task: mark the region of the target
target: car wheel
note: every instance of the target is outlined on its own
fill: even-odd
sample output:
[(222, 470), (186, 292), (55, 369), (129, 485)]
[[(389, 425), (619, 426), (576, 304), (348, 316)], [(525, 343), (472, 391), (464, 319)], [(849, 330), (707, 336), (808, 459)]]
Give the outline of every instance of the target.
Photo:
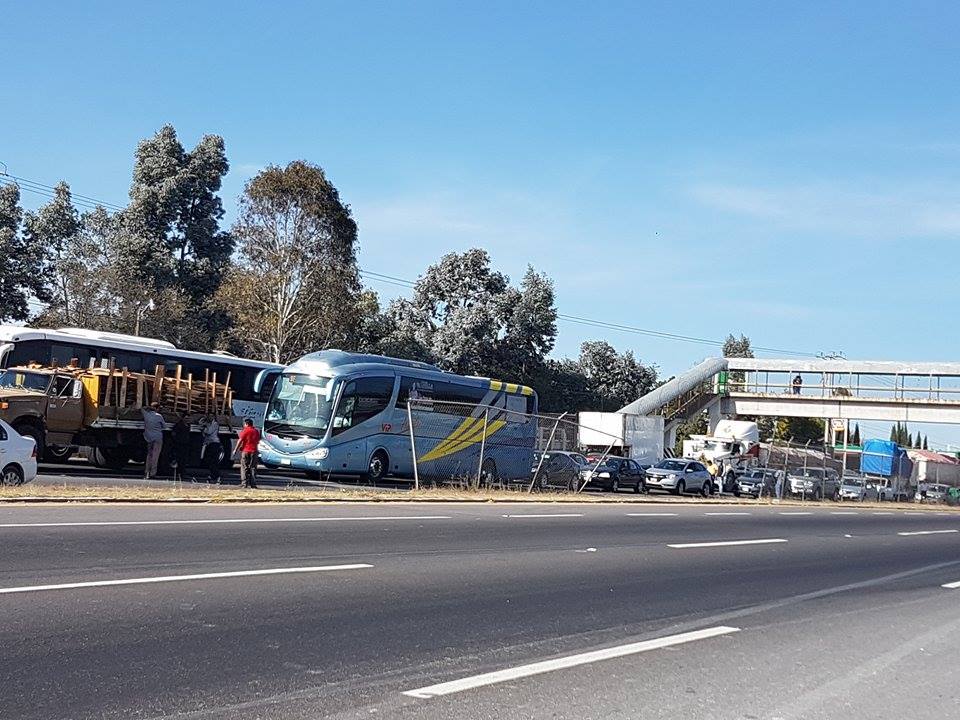
[(677, 484), (673, 492), (674, 495), (680, 495), (684, 494), (685, 490), (685, 481), (680, 480)]
[(619, 492), (619, 482), (618, 478), (614, 478), (612, 481), (610, 489), (612, 493), (616, 493)]
[(385, 451), (381, 449), (374, 452), (369, 462), (366, 477), (367, 480), (375, 483), (384, 479), (388, 473), (389, 467), (389, 459)]
[(709, 481), (704, 481), (701, 486), (701, 493), (702, 497), (707, 498), (711, 496), (712, 483)]
[(738, 498), (741, 496), (739, 489), (735, 489), (733, 492), (734, 496)]
[(835, 503), (840, 501), (840, 493), (839, 489), (836, 489), (833, 494), (832, 499)]
[(24, 481), (24, 477), (22, 469), (18, 466), (14, 464), (10, 464), (3, 469), (2, 474), (0, 474), (0, 485), (9, 486), (20, 486)]
[(642, 481), (638, 480), (633, 489), (636, 494), (640, 494), (642, 491), (642, 485), (643, 485)]
[(822, 490), (819, 488), (817, 488), (814, 493), (814, 500), (818, 501), (822, 500)]

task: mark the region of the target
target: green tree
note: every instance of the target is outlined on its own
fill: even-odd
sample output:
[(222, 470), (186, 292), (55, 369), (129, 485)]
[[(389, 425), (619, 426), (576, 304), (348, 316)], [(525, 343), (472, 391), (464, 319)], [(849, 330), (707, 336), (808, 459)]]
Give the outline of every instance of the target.
[(518, 289), (513, 287), (506, 276), (491, 269), (489, 256), (485, 250), (475, 248), (462, 253), (449, 253), (428, 268), (418, 280), (411, 298), (395, 300), (386, 311), (386, 332), (381, 344), (386, 353), (435, 362), (448, 371), (466, 374), (484, 374), (527, 383), (544, 376), (546, 355), (553, 349), (556, 332), (556, 314), (553, 285), (549, 278), (528, 268)]
[(240, 215), (232, 230), (239, 244), (237, 263), (218, 296), (234, 324), (228, 337), (246, 353), (276, 362), (286, 362), (307, 352), (332, 347), (352, 349), (361, 342), (360, 336), (374, 326), (361, 323), (363, 312), (380, 314), (370, 306), (376, 297), (362, 296), (356, 259), (357, 227), (349, 206), (342, 201), (338, 191), (319, 166), (297, 160), (284, 167), (269, 166), (248, 182), (240, 201)]
[(228, 168), (223, 139), (215, 135), (205, 135), (192, 151), (185, 150), (172, 126), (166, 125), (152, 137), (142, 141), (136, 149), (129, 205), (122, 215), (125, 230), (120, 236), (119, 254), (137, 280), (150, 289), (175, 291), (182, 302), (177, 304), (160, 302), (155, 309), (164, 337), (186, 347), (207, 349), (227, 323), (226, 314), (212, 301), (229, 266), (234, 244), (232, 236), (219, 228), (224, 211), (218, 193)]
[(55, 186), (53, 199), (35, 213), (27, 212), (24, 219), (24, 236), (28, 245), (45, 248), (45, 256), (42, 261), (41, 273), (47, 283), (48, 306), (43, 314), (56, 316), (63, 319), (63, 324), (75, 325), (73, 305), (81, 300), (75, 296), (87, 293), (88, 272), (86, 267), (78, 263), (79, 257), (77, 250), (82, 227), (79, 214), (73, 204), (69, 187), (64, 181)]
[(615, 411), (634, 401), (654, 388), (657, 380), (656, 368), (645, 366), (636, 359), (630, 350), (619, 354), (607, 341), (585, 341), (581, 346), (579, 364), (599, 405), (596, 409), (603, 411)]
[(851, 444), (857, 446), (861, 446), (861, 437), (860, 433), (859, 424), (857, 423), (854, 428), (854, 431), (852, 435)]
[(729, 333), (724, 342), (722, 350), (723, 357), (732, 358), (753, 358), (754, 354), (752, 350), (751, 342), (749, 338), (742, 334), (738, 338)]
[(22, 213), (19, 187), (14, 184), (0, 185), (0, 321), (23, 321), (29, 319), (31, 297), (43, 302), (49, 299), (48, 280), (46, 270), (46, 248), (29, 240), (21, 231)]
[(922, 449), (924, 450), (928, 450), (929, 448), (928, 442), (928, 438), (925, 434), (923, 438)]

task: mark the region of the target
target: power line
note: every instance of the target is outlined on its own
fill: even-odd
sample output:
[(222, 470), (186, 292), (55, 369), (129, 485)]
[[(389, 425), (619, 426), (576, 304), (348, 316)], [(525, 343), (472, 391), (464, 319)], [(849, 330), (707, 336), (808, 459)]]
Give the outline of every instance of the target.
[[(605, 329), (609, 329), (663, 339), (720, 347), (724, 345), (724, 341), (653, 330), (572, 315), (558, 313), (557, 318), (565, 321)], [(415, 288), (416, 282), (372, 271), (361, 269), (360, 274), (371, 279), (407, 288)], [(819, 357), (815, 353), (760, 346), (752, 346), (757, 351), (796, 356)]]
[[(723, 347), (724, 341), (654, 330), (573, 315), (558, 313), (556, 317), (567, 322), (668, 340), (719, 347)], [(53, 198), (55, 187), (2, 172), (0, 176), (0, 182), (9, 177), (26, 190)], [(416, 282), (394, 276), (367, 270), (360, 268), (360, 275), (376, 281), (410, 289), (416, 286)], [(123, 207), (70, 191), (76, 205), (84, 204), (93, 208), (99, 205), (119, 212)], [(757, 351), (791, 356), (820, 357), (820, 354), (808, 352), (760, 346), (752, 346)]]

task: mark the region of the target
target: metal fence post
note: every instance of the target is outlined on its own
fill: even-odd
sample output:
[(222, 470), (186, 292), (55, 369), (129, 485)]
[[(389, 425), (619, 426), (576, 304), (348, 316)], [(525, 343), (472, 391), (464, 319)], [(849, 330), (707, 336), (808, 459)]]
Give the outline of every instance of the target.
[(545, 449), (541, 451), (539, 461), (527, 491), (528, 493), (532, 493), (539, 475), (539, 473), (543, 464), (545, 454), (548, 452), (551, 446), (556, 432), (560, 422), (568, 413), (564, 412), (557, 418), (549, 436)]
[(600, 465), (605, 461), (617, 440), (615, 437), (608, 446), (606, 450), (596, 464), (591, 474), (587, 479), (583, 481), (582, 485), (579, 485), (576, 493), (579, 494), (589, 482), (592, 477), (597, 471)]
[(414, 484), (415, 490), (419, 490), (419, 484), (418, 465), (415, 444), (415, 437), (412, 419), (411, 402), (408, 399), (407, 406), (408, 426), (409, 428), (414, 477)]
[(485, 440), (487, 432), (489, 415), (489, 408), (486, 408), (484, 414), (483, 432), (481, 438), (480, 452), (478, 465), (477, 478), (477, 487), (481, 487), (482, 477), (482, 472), (485, 450)]

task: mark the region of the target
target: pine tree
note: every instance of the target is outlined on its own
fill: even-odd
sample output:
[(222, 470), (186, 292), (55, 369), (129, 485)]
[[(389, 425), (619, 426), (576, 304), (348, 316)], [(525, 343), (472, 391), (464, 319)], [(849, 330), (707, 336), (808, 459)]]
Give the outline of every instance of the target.
[(923, 450), (927, 450), (929, 449), (928, 442), (928, 438), (925, 434), (923, 438), (922, 448)]
[(859, 427), (858, 423), (855, 425), (851, 443), (850, 444), (857, 446), (861, 446), (861, 439)]

